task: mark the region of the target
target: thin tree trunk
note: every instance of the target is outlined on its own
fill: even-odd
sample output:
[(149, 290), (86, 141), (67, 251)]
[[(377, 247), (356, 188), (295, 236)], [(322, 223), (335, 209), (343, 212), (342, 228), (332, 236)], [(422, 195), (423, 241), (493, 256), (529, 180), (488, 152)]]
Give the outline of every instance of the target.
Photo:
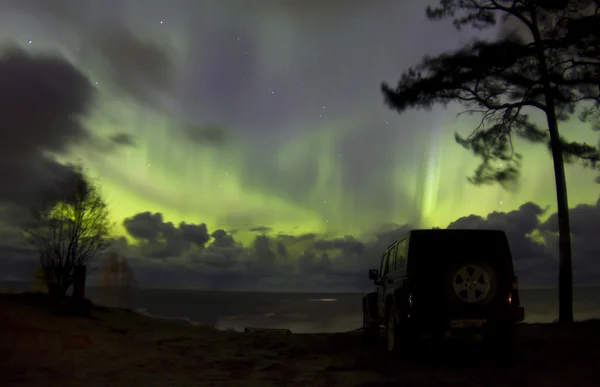
[(535, 43), (539, 65), (540, 74), (543, 80), (546, 106), (545, 110), (550, 138), (550, 146), (553, 159), (555, 179), (559, 236), (559, 323), (573, 323), (573, 289), (571, 238), (567, 189), (564, 162), (553, 93), (544, 48), (538, 26), (538, 18), (534, 7), (531, 13), (531, 30)]
[(559, 234), (559, 323), (573, 323), (573, 289), (571, 238), (569, 209), (568, 202), (566, 180), (563, 156), (557, 122), (554, 112), (554, 105), (547, 113), (550, 138), (550, 142), (554, 166), (554, 170), (556, 186), (558, 224)]

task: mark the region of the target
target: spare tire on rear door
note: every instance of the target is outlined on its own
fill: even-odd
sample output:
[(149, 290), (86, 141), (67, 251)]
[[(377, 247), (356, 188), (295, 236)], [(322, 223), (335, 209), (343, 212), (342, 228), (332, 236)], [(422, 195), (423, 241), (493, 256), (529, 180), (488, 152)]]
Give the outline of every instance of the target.
[(499, 279), (496, 270), (484, 259), (479, 259), (473, 258), (456, 261), (448, 265), (446, 275), (444, 287), (444, 293), (450, 306), (462, 308), (477, 307), (485, 306), (495, 299), (498, 293), (498, 285)]

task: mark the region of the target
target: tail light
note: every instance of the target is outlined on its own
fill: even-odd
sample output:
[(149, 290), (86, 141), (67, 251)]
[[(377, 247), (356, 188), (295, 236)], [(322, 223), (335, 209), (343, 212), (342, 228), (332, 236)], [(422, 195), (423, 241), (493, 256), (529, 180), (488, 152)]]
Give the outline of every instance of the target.
[(518, 277), (513, 275), (511, 283), (511, 290), (507, 298), (508, 304), (512, 312), (514, 317), (514, 321), (518, 323), (525, 321), (525, 312), (524, 308), (520, 304), (520, 299), (518, 289)]
[(517, 276), (513, 276), (511, 282), (511, 289), (508, 295), (507, 300), (509, 306), (514, 307), (518, 307), (520, 306), (520, 302), (518, 290), (518, 278)]

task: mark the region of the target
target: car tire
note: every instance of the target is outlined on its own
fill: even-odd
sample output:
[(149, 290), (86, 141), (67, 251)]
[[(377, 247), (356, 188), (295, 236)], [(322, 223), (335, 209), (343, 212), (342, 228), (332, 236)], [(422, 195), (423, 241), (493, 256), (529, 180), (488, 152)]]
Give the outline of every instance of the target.
[[(498, 278), (496, 270), (483, 259), (469, 259), (471, 260), (462, 261), (448, 267), (446, 279), (446, 286), (448, 290), (444, 292), (450, 305), (463, 306), (469, 307), (474, 306), (484, 306), (490, 303), (497, 296), (498, 290)], [(485, 289), (484, 293), (475, 288), (466, 288), (466, 282), (464, 286), (458, 280), (466, 281), (465, 280), (475, 281), (468, 285), (480, 286)], [(475, 280), (475, 276), (466, 278), (471, 270), (477, 270), (477, 274), (482, 277)], [(461, 292), (459, 287), (461, 285), (465, 287)], [(480, 280), (485, 281), (485, 283), (478, 281)]]
[(373, 323), (370, 318), (367, 308), (363, 307), (363, 330), (364, 338), (367, 343), (376, 343), (379, 337), (379, 326)]
[(386, 348), (387, 352), (392, 353), (398, 353), (401, 345), (401, 341), (402, 334), (400, 325), (396, 322), (395, 315), (395, 308), (392, 306), (387, 314), (386, 323)]

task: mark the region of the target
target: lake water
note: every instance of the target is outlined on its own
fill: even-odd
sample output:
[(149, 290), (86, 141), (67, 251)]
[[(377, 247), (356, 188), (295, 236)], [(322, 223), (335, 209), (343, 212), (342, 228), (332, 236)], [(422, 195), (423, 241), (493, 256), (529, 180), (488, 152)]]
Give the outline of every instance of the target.
[[(298, 333), (325, 332), (343, 332), (359, 328), (362, 324), (361, 293), (266, 293), (242, 292), (219, 292), (190, 290), (134, 288), (129, 294), (121, 293), (110, 293), (103, 289), (89, 287), (86, 295), (97, 304), (130, 308), (138, 312), (156, 317), (183, 318), (198, 324), (215, 326), (220, 329), (232, 329), (241, 330), (245, 327), (278, 328), (285, 328)], [(526, 310), (526, 322), (551, 322), (557, 319), (558, 311), (558, 289), (524, 289), (520, 290), (522, 304)], [(574, 288), (574, 312), (576, 320), (600, 318), (600, 287)], [(25, 291), (28, 287), (14, 285), (8, 287), (5, 283), (4, 288), (14, 291)]]

